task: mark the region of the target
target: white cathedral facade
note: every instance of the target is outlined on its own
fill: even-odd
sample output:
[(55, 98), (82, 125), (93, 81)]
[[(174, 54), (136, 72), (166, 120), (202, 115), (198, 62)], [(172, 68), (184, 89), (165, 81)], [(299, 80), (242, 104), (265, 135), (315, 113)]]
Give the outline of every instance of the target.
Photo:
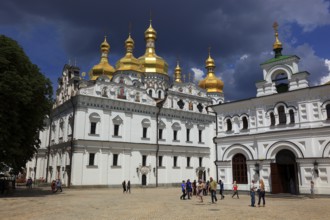
[(207, 106), (218, 103), (223, 101), (223, 82), (214, 75), (214, 60), (209, 56), (206, 62), (208, 74), (200, 88), (191, 82), (183, 82), (179, 62), (176, 67), (172, 84), (168, 72), (168, 63), (157, 55), (155, 49), (156, 33), (151, 24), (145, 32), (146, 52), (142, 57), (135, 58), (133, 54), (134, 42), (130, 35), (125, 42), (126, 53), (124, 57), (118, 61), (115, 67), (111, 66), (108, 61), (110, 46), (106, 40), (101, 45), (101, 58), (100, 63), (94, 66), (89, 74), (90, 80), (85, 80), (80, 77), (79, 68), (71, 65), (65, 65), (59, 83), (55, 104), (44, 131), (40, 133), (41, 147), (33, 160), (27, 164), (27, 175), (37, 179), (44, 178), (48, 181), (60, 178), (65, 185), (76, 186), (112, 186), (121, 185), (123, 180), (130, 181), (132, 185), (159, 186), (176, 184), (187, 179), (207, 179), (216, 173), (214, 164), (215, 158), (215, 149), (213, 141), (215, 126), (215, 114), (209, 114)]
[(315, 182), (315, 192), (319, 194), (330, 194), (330, 84), (310, 87), (308, 81), (309, 72), (299, 71), (299, 57), (281, 55), (282, 45), (278, 38), (277, 29), (274, 46), (275, 57), (261, 64), (263, 72), (263, 80), (256, 83), (257, 93), (255, 98), (229, 102), (224, 102), (223, 82), (216, 77), (214, 60), (209, 56), (206, 61), (207, 76), (197, 86), (191, 82), (183, 82), (179, 63), (175, 69), (173, 84), (168, 74), (168, 65), (165, 60), (156, 55), (155, 44), (157, 34), (151, 24), (145, 32), (146, 52), (142, 57), (135, 58), (133, 54), (134, 42), (130, 35), (125, 42), (126, 54), (113, 68), (108, 61), (110, 46), (105, 39), (101, 46), (101, 61), (89, 71), (89, 81), (81, 78), (78, 66), (65, 65), (59, 83), (55, 104), (44, 130), (40, 133), (41, 147), (36, 155), (27, 165), (27, 175), (36, 179), (45, 178), (49, 181), (59, 178), (64, 184), (72, 186), (119, 186), (123, 180), (130, 180), (131, 184), (139, 186), (163, 186), (177, 184), (186, 179), (207, 179), (211, 176), (224, 181), (226, 190), (231, 190), (233, 181), (237, 181), (240, 190), (248, 190), (251, 180), (265, 179), (266, 192), (279, 193), (309, 193), (311, 180)]

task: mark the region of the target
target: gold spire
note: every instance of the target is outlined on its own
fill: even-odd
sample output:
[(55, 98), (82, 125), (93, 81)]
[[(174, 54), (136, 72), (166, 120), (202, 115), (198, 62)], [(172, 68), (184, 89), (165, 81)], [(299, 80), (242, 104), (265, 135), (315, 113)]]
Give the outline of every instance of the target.
[(101, 75), (105, 75), (109, 77), (111, 79), (115, 70), (109, 63), (108, 60), (108, 54), (110, 50), (110, 46), (107, 41), (105, 36), (104, 40), (101, 44), (100, 46), (101, 52), (101, 59), (99, 64), (95, 65), (92, 69), (89, 74), (91, 80), (95, 80)]
[(222, 93), (224, 84), (221, 79), (218, 79), (215, 74), (214, 72), (215, 66), (216, 68), (215, 63), (210, 53), (210, 47), (209, 50), (209, 55), (206, 61), (206, 65), (205, 67), (207, 71), (207, 75), (205, 79), (201, 80), (199, 83), (199, 87), (207, 90), (207, 92), (218, 92)]
[(153, 28), (150, 19), (150, 24), (148, 29), (145, 31), (146, 51), (144, 55), (138, 58), (139, 62), (145, 67), (144, 72), (149, 73), (158, 73), (167, 75), (168, 69), (168, 65), (165, 60), (160, 57), (156, 55), (155, 48), (155, 42), (157, 38), (157, 33)]
[(139, 72), (143, 72), (143, 69), (141, 64), (138, 59), (134, 57), (133, 53), (134, 45), (134, 41), (131, 37), (131, 36), (130, 32), (129, 35), (126, 41), (125, 42), (126, 53), (124, 57), (119, 60), (116, 64), (116, 70), (119, 71), (127, 70), (131, 70)]
[(177, 61), (177, 65), (175, 69), (175, 82), (180, 83), (182, 83), (181, 74), (181, 69), (179, 65), (179, 61)]
[(273, 26), (275, 34), (275, 41), (273, 45), (273, 49), (275, 53), (275, 58), (276, 58), (282, 55), (281, 52), (283, 48), (282, 49), (282, 44), (279, 40), (278, 35), (278, 26), (277, 22), (274, 22)]

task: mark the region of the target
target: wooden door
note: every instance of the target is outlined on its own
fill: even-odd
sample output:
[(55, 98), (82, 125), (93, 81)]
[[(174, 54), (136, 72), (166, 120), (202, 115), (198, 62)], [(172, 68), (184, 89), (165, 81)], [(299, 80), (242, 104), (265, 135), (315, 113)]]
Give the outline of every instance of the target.
[(273, 194), (280, 193), (284, 192), (283, 191), (281, 182), (281, 178), (279, 170), (279, 168), (278, 164), (274, 163), (271, 163), (271, 176), (272, 192)]
[(143, 174), (142, 177), (142, 185), (145, 186), (147, 185), (147, 178), (145, 174)]

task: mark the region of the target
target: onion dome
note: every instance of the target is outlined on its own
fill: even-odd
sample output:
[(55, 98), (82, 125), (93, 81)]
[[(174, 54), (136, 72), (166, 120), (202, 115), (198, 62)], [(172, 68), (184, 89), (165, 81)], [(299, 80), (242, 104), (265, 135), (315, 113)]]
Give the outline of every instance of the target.
[(125, 42), (126, 53), (124, 57), (119, 60), (116, 64), (116, 70), (118, 71), (131, 70), (139, 72), (143, 72), (143, 67), (137, 58), (135, 58), (133, 54), (134, 44), (134, 40), (132, 39), (130, 33), (129, 36)]
[(179, 65), (179, 61), (177, 61), (177, 65), (175, 69), (175, 75), (174, 73), (175, 77), (175, 82), (180, 83), (182, 83), (181, 74), (181, 69)]
[(147, 73), (158, 73), (167, 75), (168, 69), (168, 65), (164, 59), (156, 55), (155, 48), (155, 42), (157, 38), (157, 32), (154, 30), (150, 20), (150, 25), (148, 29), (145, 32), (146, 50), (144, 55), (138, 58), (141, 64), (144, 68), (144, 72)]
[(206, 61), (206, 66), (207, 74), (206, 78), (200, 81), (199, 83), (199, 87), (207, 90), (208, 94), (210, 92), (214, 92), (223, 93), (223, 90), (224, 84), (221, 80), (217, 78), (214, 72), (215, 66), (216, 68), (214, 60), (211, 57), (209, 52), (209, 56)]
[(278, 26), (277, 22), (274, 22), (273, 26), (275, 33), (275, 41), (273, 45), (273, 50), (275, 54), (275, 58), (282, 56), (281, 52), (283, 48), (282, 49), (282, 44), (279, 40), (278, 35)]
[(110, 50), (110, 46), (107, 41), (105, 36), (105, 38), (101, 45), (100, 44), (101, 52), (101, 58), (100, 63), (94, 66), (91, 70), (89, 74), (91, 80), (96, 80), (99, 76), (103, 75), (107, 76), (111, 79), (115, 70), (109, 63), (108, 60), (108, 54)]

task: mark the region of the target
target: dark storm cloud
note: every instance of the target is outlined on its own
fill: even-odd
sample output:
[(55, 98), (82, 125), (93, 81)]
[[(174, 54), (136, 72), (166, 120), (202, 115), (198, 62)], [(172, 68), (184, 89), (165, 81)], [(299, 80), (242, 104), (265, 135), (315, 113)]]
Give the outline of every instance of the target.
[[(310, 31), (319, 26), (329, 24), (330, 18), (328, 8), (330, 3), (320, 0), (306, 0), (303, 5), (301, 1), (295, 0), (289, 2), (284, 0), (272, 1), (251, 0), (247, 1), (221, 1), (217, 0), (199, 1), (195, 0), (189, 1), (168, 0), (164, 1), (153, 1), (149, 0), (133, 1), (124, 0), (120, 1), (66, 1), (62, 0), (52, 1), (37, 0), (27, 1), (12, 0), (0, 4), (0, 25), (14, 26), (20, 29), (28, 29), (36, 25), (53, 25), (57, 32), (61, 42), (59, 46), (63, 47), (69, 58), (74, 56), (86, 71), (99, 59), (99, 45), (106, 34), (111, 47), (110, 61), (115, 65), (115, 60), (124, 55), (124, 42), (127, 37), (129, 22), (132, 22), (132, 35), (136, 43), (135, 56), (139, 57), (145, 52), (144, 33), (149, 24), (149, 12), (152, 11), (153, 27), (158, 31), (158, 40), (156, 44), (157, 53), (168, 61), (172, 73), (174, 68), (176, 58), (179, 57), (184, 72), (191, 71), (192, 67), (203, 69), (208, 47), (212, 47), (211, 53), (217, 64), (217, 72), (221, 74), (225, 84), (225, 91), (231, 99), (241, 98), (255, 95), (255, 81), (260, 79), (262, 75), (259, 64), (272, 56), (264, 53), (272, 50), (273, 36), (272, 24), (276, 19), (280, 24), (280, 34), (283, 30), (283, 43), (291, 41), (286, 36), (291, 37), (290, 24), (295, 23), (305, 31)], [(248, 54), (248, 59), (240, 59), (244, 54)], [(315, 67), (319, 72), (325, 70)], [(313, 59), (320, 61), (314, 54)]]

